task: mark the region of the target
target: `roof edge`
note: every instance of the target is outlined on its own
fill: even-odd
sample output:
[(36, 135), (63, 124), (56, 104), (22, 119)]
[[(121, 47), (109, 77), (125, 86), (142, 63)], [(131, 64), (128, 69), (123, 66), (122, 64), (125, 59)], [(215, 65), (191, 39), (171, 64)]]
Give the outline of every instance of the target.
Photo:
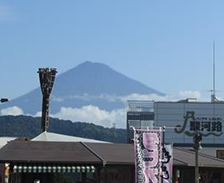
[(104, 168), (107, 163), (105, 159), (104, 161), (104, 158), (103, 158), (92, 149), (86, 144), (84, 142), (80, 142), (84, 147), (92, 153), (98, 158), (100, 159), (103, 165)]

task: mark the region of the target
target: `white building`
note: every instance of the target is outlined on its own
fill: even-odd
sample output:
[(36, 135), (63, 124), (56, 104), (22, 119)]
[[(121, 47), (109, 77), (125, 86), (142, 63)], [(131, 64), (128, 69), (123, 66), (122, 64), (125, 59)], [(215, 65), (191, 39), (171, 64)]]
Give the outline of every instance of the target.
[(166, 135), (165, 141), (169, 143), (188, 144), (193, 144), (193, 136), (197, 130), (201, 134), (203, 139), (202, 143), (211, 145), (224, 144), (223, 124), (224, 116), (224, 102), (217, 101), (209, 102), (199, 102), (195, 99), (187, 99), (175, 102), (164, 102), (142, 101), (128, 101), (127, 114), (127, 131), (128, 129), (127, 138), (129, 139), (129, 143), (132, 137), (132, 133), (130, 133), (131, 127), (142, 128), (150, 127), (154, 126), (161, 127), (165, 126), (166, 130), (165, 137)]

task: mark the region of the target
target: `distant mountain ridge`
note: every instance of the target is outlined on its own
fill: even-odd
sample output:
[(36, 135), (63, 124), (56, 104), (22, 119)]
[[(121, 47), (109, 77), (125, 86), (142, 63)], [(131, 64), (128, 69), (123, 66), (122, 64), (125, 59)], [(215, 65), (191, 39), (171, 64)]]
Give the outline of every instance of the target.
[[(54, 118), (50, 118), (50, 126), (48, 132), (53, 132), (55, 133), (67, 135), (80, 137), (98, 140), (112, 142), (124, 143), (126, 140), (126, 130), (123, 129), (105, 128), (101, 126), (82, 122), (72, 122), (68, 120), (61, 120)], [(22, 116), (0, 116), (0, 122), (1, 126), (0, 137), (22, 137), (31, 138), (35, 137), (41, 133), (41, 119), (38, 117), (24, 116), (20, 115)]]
[[(164, 94), (149, 87), (133, 79), (129, 78), (124, 75), (117, 72), (106, 65), (101, 63), (95, 63), (87, 61), (70, 70), (66, 72), (61, 74), (56, 77), (51, 97), (50, 105), (51, 113), (55, 113), (59, 111), (61, 107), (80, 108), (86, 105), (91, 105), (98, 106), (100, 109), (111, 110), (125, 107), (124, 103), (119, 100), (112, 100), (112, 97), (127, 96), (134, 93), (143, 94), (150, 94), (154, 93), (158, 95), (164, 95)], [(25, 114), (31, 114), (33, 115), (42, 110), (41, 109), (42, 96), (40, 88), (38, 88), (26, 94), (0, 106), (0, 110), (8, 107), (17, 106), (23, 110)]]

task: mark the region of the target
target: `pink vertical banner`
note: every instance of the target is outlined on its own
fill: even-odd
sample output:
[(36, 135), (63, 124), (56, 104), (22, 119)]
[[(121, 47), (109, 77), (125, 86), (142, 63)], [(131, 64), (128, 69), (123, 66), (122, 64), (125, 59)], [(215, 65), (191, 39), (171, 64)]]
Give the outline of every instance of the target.
[(135, 166), (135, 183), (161, 183), (161, 170), (162, 148), (162, 129), (160, 128), (158, 129), (149, 129), (145, 130), (141, 129), (134, 129), (134, 136)]

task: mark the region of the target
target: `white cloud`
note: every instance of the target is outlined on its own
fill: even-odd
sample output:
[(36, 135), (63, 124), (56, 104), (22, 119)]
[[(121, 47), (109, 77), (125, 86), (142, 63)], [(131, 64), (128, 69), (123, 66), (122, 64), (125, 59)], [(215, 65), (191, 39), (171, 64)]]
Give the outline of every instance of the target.
[[(99, 125), (106, 127), (112, 127), (114, 123), (115, 124), (117, 128), (126, 128), (126, 126), (125, 109), (118, 109), (111, 111), (102, 110), (97, 107), (98, 106), (88, 105), (89, 106), (84, 106), (81, 108), (70, 108), (62, 107), (60, 111), (58, 113), (50, 115), (53, 117), (57, 117), (57, 118), (70, 120), (76, 122), (76, 121), (87, 122), (93, 123)], [(81, 96), (75, 95), (77, 96), (71, 96), (68, 98), (73, 99), (81, 99), (85, 100), (100, 99), (104, 99), (111, 102), (116, 101), (121, 101), (125, 104), (128, 100), (138, 100), (161, 101), (173, 101), (173, 102), (184, 99), (189, 98), (196, 98), (200, 101), (201, 95), (199, 91), (180, 91), (178, 94), (174, 95), (170, 95), (160, 96), (156, 94), (151, 94), (147, 95), (139, 94), (136, 93), (126, 96), (102, 95), (98, 96), (93, 96), (86, 94)], [(39, 117), (41, 113), (38, 113)]]
[(37, 112), (34, 116), (35, 117), (41, 117), (42, 116), (42, 112), (41, 111)]
[(1, 115), (11, 115), (15, 116), (19, 115), (23, 115), (23, 110), (16, 106), (12, 106), (14, 107), (11, 107), (4, 109), (1, 110)]
[(54, 117), (58, 117), (57, 118), (70, 120), (75, 122), (76, 121), (85, 122), (89, 122), (106, 127), (112, 127), (115, 123), (117, 128), (124, 128), (125, 126), (125, 109), (117, 109), (110, 112), (105, 110), (102, 110), (97, 107), (92, 105), (87, 105), (89, 106), (84, 106), (81, 108), (70, 108), (62, 107), (60, 111), (57, 113), (50, 116)]
[(174, 96), (168, 95), (164, 96), (160, 96), (156, 94), (141, 94), (133, 93), (133, 94), (126, 96), (120, 97), (120, 100), (124, 102), (127, 102), (129, 100), (142, 100), (157, 101), (172, 101), (176, 100), (176, 97)]
[(2, 21), (15, 20), (16, 18), (16, 16), (11, 7), (7, 6), (0, 5), (0, 21)]
[(85, 94), (81, 95), (74, 95), (59, 97), (61, 96), (52, 96), (52, 100), (55, 102), (62, 102), (66, 100), (72, 100), (77, 99), (85, 101), (98, 100), (104, 100), (108, 102), (114, 102), (120, 100), (120, 97), (115, 95), (106, 95), (108, 94), (94, 95)]
[(124, 96), (120, 97), (120, 100), (124, 102), (127, 102), (127, 100), (141, 100), (158, 101), (171, 101), (173, 102), (189, 98), (197, 98), (198, 101), (202, 100), (202, 97), (200, 92), (198, 91), (180, 91), (178, 94), (174, 95), (166, 95), (162, 96), (155, 94), (140, 94), (134, 93), (130, 95), (126, 96)]
[(183, 99), (186, 98), (195, 98), (200, 99), (201, 97), (201, 93), (198, 91), (180, 91), (179, 94), (179, 96), (183, 98)]
[(139, 94), (135, 93), (127, 96), (121, 97), (120, 96), (120, 100), (124, 102), (125, 103), (129, 100), (141, 100), (156, 101), (178, 101), (180, 97), (179, 97), (175, 95), (168, 95), (162, 96), (155, 94), (148, 94), (150, 95), (144, 94)]
[(63, 102), (64, 100), (64, 98), (60, 97), (52, 96), (51, 99), (55, 102)]
[[(51, 114), (51, 117), (56, 117), (60, 119), (69, 120), (76, 122), (78, 121), (83, 122), (87, 122), (92, 123), (106, 127), (112, 127), (114, 123), (117, 128), (126, 128), (126, 113), (125, 109), (117, 109), (110, 111), (103, 110), (96, 106), (88, 105), (81, 108), (77, 108), (61, 107), (60, 111), (55, 114)], [(108, 101), (121, 101), (125, 104), (129, 100), (139, 100), (162, 101), (176, 101), (188, 98), (197, 98), (199, 101), (201, 98), (201, 93), (197, 91), (181, 91), (175, 95), (170, 95), (160, 96), (156, 94), (143, 95), (141, 94), (132, 94), (128, 96), (101, 95), (97, 97), (98, 96), (91, 96), (87, 94), (80, 96), (70, 96), (70, 98), (82, 98), (85, 100), (89, 100), (93, 98), (95, 99), (98, 98), (104, 99)], [(18, 115), (23, 114), (23, 110), (18, 107), (14, 106), (6, 109), (1, 110), (1, 115)], [(41, 111), (35, 114), (34, 117), (41, 117)], [(54, 97), (59, 101), (64, 99)]]
[(79, 99), (85, 101), (99, 100), (103, 100), (109, 102), (120, 102), (118, 101), (125, 103), (128, 101), (126, 100), (143, 100), (162, 101), (176, 101), (188, 98), (197, 98), (198, 100), (202, 99), (201, 94), (199, 91), (180, 91), (180, 92), (174, 95), (166, 95), (162, 96), (155, 94), (142, 94), (134, 93), (127, 96), (122, 96), (110, 95), (102, 94), (97, 96), (93, 95), (86, 94), (82, 95), (75, 95), (71, 96), (61, 97), (52, 96), (52, 100), (56, 102), (63, 102), (64, 100), (68, 100)]

